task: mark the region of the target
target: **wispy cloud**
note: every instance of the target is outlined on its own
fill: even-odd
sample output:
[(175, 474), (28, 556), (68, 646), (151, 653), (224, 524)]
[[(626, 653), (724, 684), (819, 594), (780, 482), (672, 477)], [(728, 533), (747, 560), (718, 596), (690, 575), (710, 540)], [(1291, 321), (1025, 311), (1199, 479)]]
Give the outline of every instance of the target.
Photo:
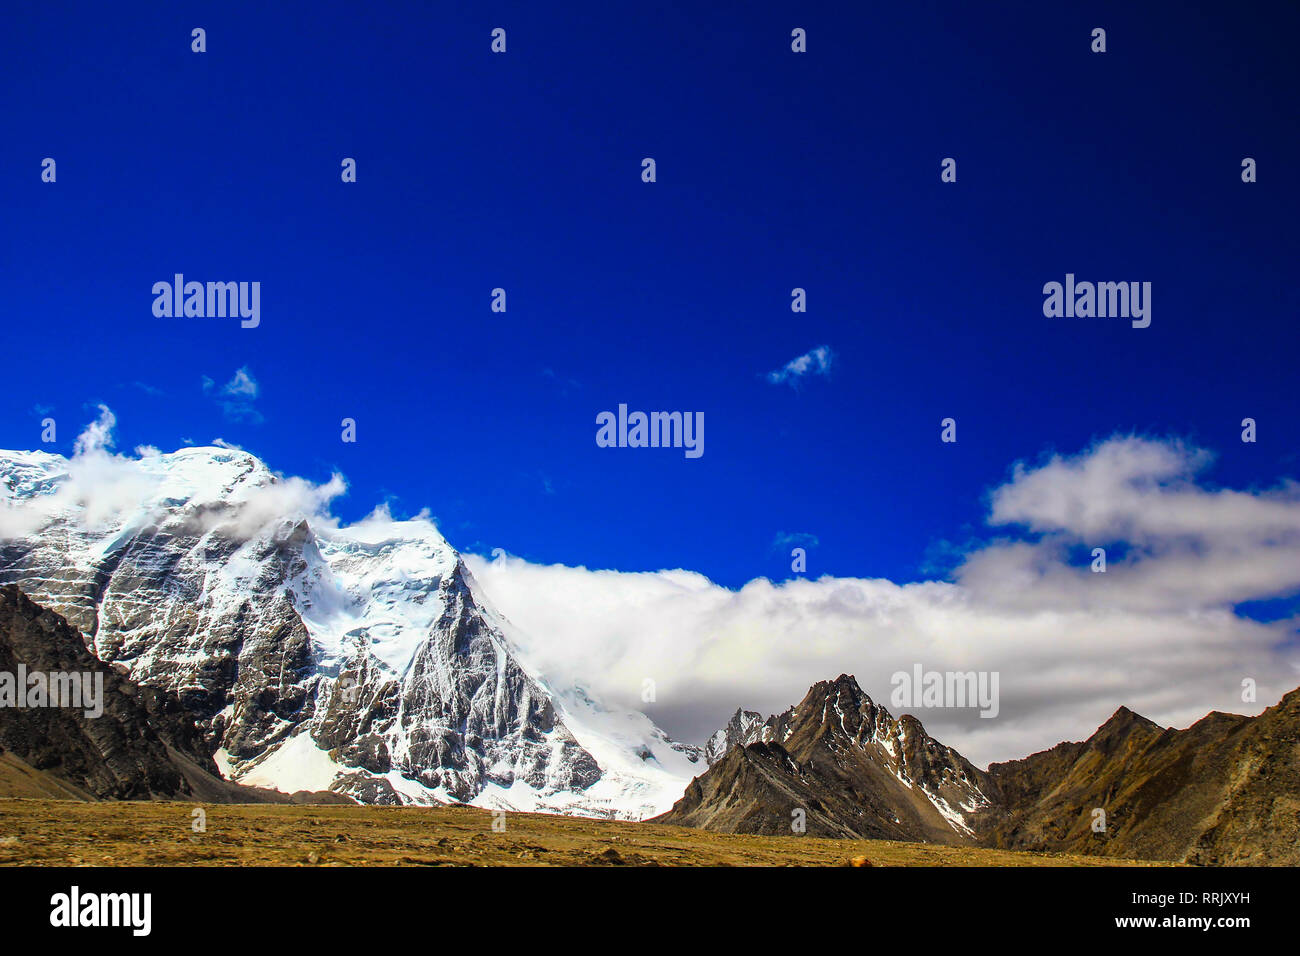
[(541, 375), (549, 382), (556, 387), (560, 389), (561, 393), (567, 395), (570, 390), (578, 389), (582, 387), (581, 383), (576, 380), (561, 375), (557, 373), (550, 367), (546, 367), (541, 370)]
[(202, 377), (202, 387), (204, 394), (214, 397), (221, 407), (225, 417), (232, 422), (247, 422), (255, 424), (261, 423), (264, 419), (262, 415), (253, 405), (260, 393), (260, 386), (246, 365), (245, 366), (238, 369), (227, 383), (218, 388), (212, 378), (206, 375)]
[(116, 426), (115, 414), (106, 406), (101, 403), (98, 407), (99, 415), (98, 419), (87, 426), (74, 442), (74, 453), (79, 456), (107, 450), (114, 446), (113, 430)]
[(797, 389), (800, 380), (809, 375), (829, 376), (835, 357), (829, 346), (821, 345), (793, 359), (780, 368), (765, 374), (764, 378), (773, 385), (788, 384)]
[(771, 551), (783, 551), (795, 547), (802, 547), (807, 548), (819, 546), (819, 539), (816, 535), (800, 532), (778, 532), (775, 536), (771, 545)]

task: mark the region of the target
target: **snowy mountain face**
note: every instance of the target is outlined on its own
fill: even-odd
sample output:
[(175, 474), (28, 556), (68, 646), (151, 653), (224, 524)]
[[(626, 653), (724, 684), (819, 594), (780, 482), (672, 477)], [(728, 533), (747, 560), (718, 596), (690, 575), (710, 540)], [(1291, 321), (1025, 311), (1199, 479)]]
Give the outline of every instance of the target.
[(131, 459), (100, 454), (70, 459), (39, 452), (0, 452), (0, 584), (12, 583), (78, 627), (99, 659), (127, 667), (136, 682), (174, 691), (202, 728), (224, 774), (238, 782), (288, 791), (333, 789), (368, 803), (465, 802), (506, 809), (543, 810), (638, 819), (666, 810), (705, 765), (699, 750), (671, 741), (643, 714), (612, 711), (579, 690), (556, 693), (519, 662), (509, 625), (493, 610), (457, 553), (427, 520), (395, 521), (382, 512), (347, 528), (317, 515), (330, 492), (278, 477), (251, 454), (227, 448), (195, 448)]

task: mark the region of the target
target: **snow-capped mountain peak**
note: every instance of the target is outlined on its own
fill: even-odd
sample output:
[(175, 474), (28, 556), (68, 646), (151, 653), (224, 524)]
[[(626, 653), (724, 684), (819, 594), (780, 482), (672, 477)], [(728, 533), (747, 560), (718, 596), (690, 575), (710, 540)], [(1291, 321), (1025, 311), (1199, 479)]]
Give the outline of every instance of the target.
[(144, 448), (136, 457), (112, 455), (100, 442), (70, 459), (42, 452), (0, 452), (0, 583), (12, 583), (70, 619), (101, 659), (128, 667), (134, 680), (175, 690), (207, 735), (224, 773), (240, 782), (283, 789), (334, 789), (370, 803), (468, 802), (497, 807), (640, 818), (666, 810), (704, 765), (697, 750), (672, 742), (643, 714), (610, 709), (580, 690), (557, 693), (521, 663), (510, 629), (452, 547), (427, 517), (397, 520), (382, 509), (356, 524), (343, 525), (328, 515), (329, 501), (345, 489), (338, 475), (321, 485), (277, 475), (253, 454), (227, 447), (187, 448), (167, 454)]

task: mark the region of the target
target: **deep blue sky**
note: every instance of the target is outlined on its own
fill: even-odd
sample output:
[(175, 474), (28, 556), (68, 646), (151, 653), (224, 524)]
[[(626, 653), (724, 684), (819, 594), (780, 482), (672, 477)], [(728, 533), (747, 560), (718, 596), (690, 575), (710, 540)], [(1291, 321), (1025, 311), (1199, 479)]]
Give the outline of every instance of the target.
[[(1015, 460), (1081, 448), (1116, 431), (1189, 437), (1221, 454), (1211, 480), (1253, 487), (1300, 475), (1296, 385), (1300, 186), (1295, 3), (1224, 5), (1203, 14), (1180, 4), (908, 4), (470, 4), (26, 4), (3, 13), (0, 272), (7, 376), (0, 400), (0, 447), (38, 447), (40, 406), (54, 409), (63, 453), (102, 401), (119, 416), (119, 447), (225, 438), (261, 455), (276, 469), (322, 481), (339, 468), (352, 486), (335, 510), (353, 519), (387, 498), (399, 514), (428, 506), (462, 551), (500, 547), (531, 559), (629, 570), (690, 567), (728, 585), (789, 574), (789, 554), (770, 547), (777, 532), (815, 534), (809, 573), (923, 578), (937, 543), (983, 534), (984, 496)], [(691, 462), (678, 451), (597, 449), (595, 415), (618, 405), (705, 412), (705, 456)], [(1044, 319), (1041, 286), (1070, 270), (1082, 279), (1152, 281), (1152, 327), (1136, 331), (1121, 319)], [(150, 286), (181, 271), (190, 279), (262, 281), (261, 328), (218, 319), (154, 319)], [(226, 381), (244, 365), (260, 384), (259, 421), (230, 421), (200, 380)], [(793, 388), (765, 383), (762, 374), (823, 343), (837, 354), (833, 375)], [(1259, 444), (1239, 443), (1244, 416), (1259, 420)], [(958, 419), (957, 445), (938, 442), (942, 417)], [(339, 420), (358, 419), (359, 443), (341, 444)], [(808, 289), (808, 314), (789, 312), (792, 287)], [(1240, 182), (1241, 157), (1259, 161), (1259, 183)], [(1108, 53), (1089, 52), (1092, 27), (1108, 29)], [(340, 183), (342, 157), (358, 159), (359, 182)], [(957, 158), (958, 183), (939, 182), (939, 161)], [(809, 53), (790, 52), (791, 28), (808, 30)], [(508, 30), (508, 53), (492, 55), (489, 32)], [(495, 286), (507, 288), (509, 312), (488, 310)], [(208, 53), (189, 51), (194, 26), (207, 29)], [(57, 159), (58, 183), (40, 182), (40, 161)], [(658, 160), (658, 183), (640, 181), (644, 156)]]

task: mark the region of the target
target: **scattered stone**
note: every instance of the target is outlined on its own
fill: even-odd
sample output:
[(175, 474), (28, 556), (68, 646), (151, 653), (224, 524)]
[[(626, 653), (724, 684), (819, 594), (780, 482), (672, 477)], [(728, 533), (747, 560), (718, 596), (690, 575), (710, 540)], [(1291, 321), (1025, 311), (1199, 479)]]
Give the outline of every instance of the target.
[(613, 865), (625, 865), (625, 861), (615, 848), (610, 847), (599, 853), (592, 854), (590, 858), (592, 862)]

